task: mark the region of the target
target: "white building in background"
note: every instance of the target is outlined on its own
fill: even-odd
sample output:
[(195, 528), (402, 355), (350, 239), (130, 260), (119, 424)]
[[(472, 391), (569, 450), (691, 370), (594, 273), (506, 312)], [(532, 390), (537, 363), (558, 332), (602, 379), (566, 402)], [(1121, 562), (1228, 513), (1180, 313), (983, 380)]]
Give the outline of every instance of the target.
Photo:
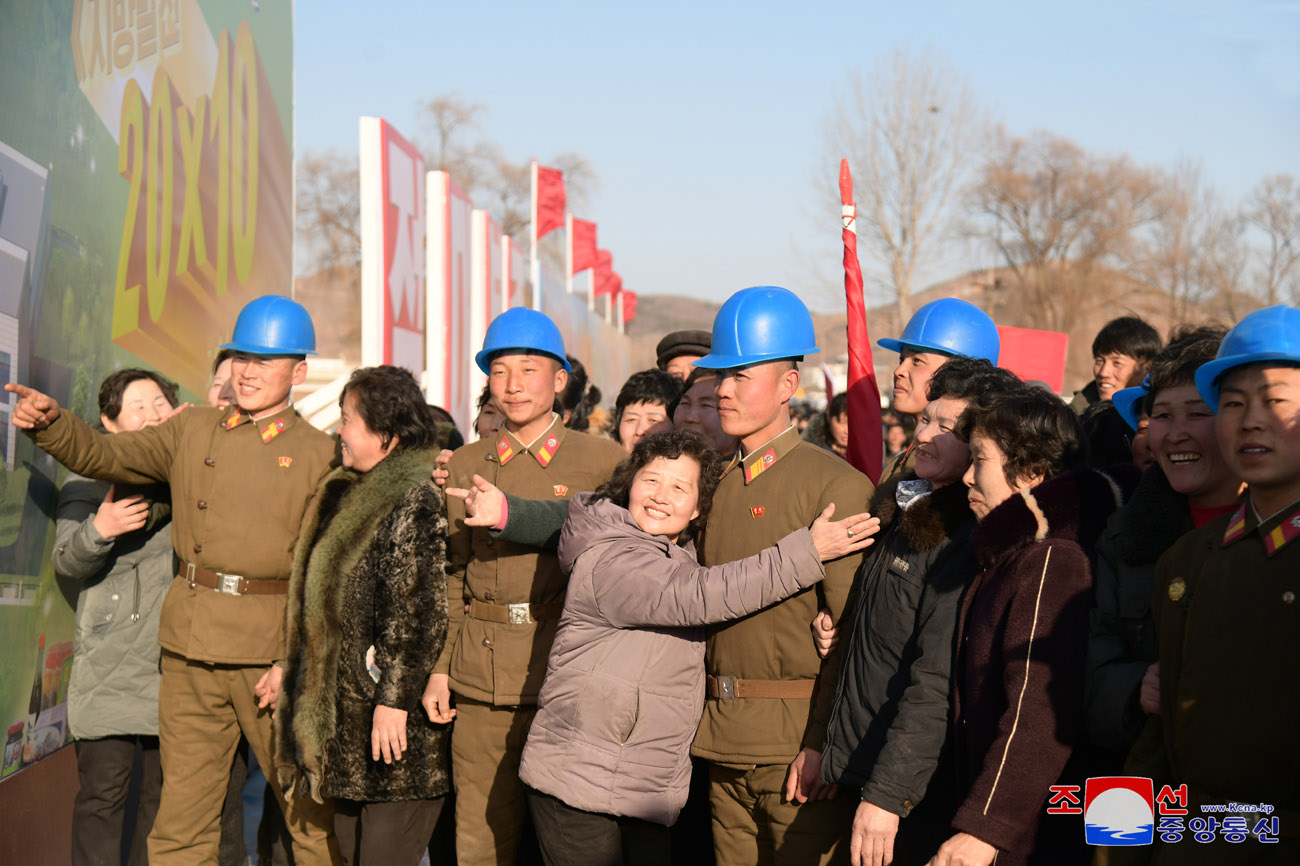
[[(25, 298), (30, 311), (44, 274), (49, 244), (49, 170), (0, 141), (0, 386), (21, 380), (27, 372), (23, 367), (29, 347), (23, 345), (22, 311)], [(0, 390), (0, 454), (7, 469), (14, 469), (16, 433), (10, 421), (14, 396)]]

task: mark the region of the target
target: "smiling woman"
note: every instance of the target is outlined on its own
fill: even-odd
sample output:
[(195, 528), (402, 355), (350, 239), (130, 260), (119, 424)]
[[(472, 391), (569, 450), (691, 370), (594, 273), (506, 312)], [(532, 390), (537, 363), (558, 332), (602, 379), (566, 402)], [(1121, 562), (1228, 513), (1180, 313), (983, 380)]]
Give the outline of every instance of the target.
[[(530, 805), (547, 864), (660, 863), (669, 860), (667, 826), (674, 822), (685, 800), (690, 772), (689, 745), (702, 711), (704, 696), (704, 625), (745, 616), (822, 580), (821, 562), (856, 552), (871, 544), (878, 522), (863, 513), (832, 524), (829, 507), (810, 529), (801, 529), (756, 556), (707, 569), (697, 564), (692, 537), (708, 515), (720, 468), (716, 454), (692, 431), (670, 431), (645, 437), (607, 483), (568, 502), (510, 499), (479, 477), (473, 491), (448, 488), (447, 495), (465, 498), (470, 524), (495, 526), (508, 511), (501, 537), (517, 544), (554, 536), (554, 524), (563, 521), (558, 548), (562, 566), (572, 574), (519, 773), (530, 788)], [(580, 833), (586, 843), (580, 851), (564, 841)]]

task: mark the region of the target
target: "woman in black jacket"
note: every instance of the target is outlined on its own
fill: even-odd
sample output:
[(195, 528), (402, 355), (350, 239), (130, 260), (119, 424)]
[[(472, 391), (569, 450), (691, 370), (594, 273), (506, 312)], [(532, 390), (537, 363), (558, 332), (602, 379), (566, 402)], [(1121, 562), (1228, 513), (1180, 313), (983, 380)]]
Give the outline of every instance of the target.
[(1007, 392), (1020, 387), (1017, 378), (983, 360), (958, 357), (944, 363), (928, 382), (928, 401), (916, 433), (916, 470), (877, 489), (869, 509), (883, 524), (876, 546), (868, 553), (856, 576), (852, 611), (841, 630), (847, 629), (842, 665), (827, 730), (822, 764), (824, 780), (862, 791), (851, 834), (851, 855), (864, 864), (924, 864), (944, 837), (956, 802), (950, 762), (943, 760), (948, 735), (949, 683), (958, 600), (977, 569), (967, 540), (975, 524), (961, 479), (969, 464), (969, 448), (953, 432), (968, 402), (982, 394)]

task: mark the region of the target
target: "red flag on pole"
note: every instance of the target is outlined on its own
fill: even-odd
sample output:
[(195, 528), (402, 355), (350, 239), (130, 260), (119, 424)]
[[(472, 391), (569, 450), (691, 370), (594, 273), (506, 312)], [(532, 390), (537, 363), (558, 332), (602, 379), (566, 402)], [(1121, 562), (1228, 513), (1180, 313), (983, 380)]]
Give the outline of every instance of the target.
[(612, 280), (615, 275), (612, 270), (612, 254), (605, 250), (597, 250), (594, 268), (594, 294), (598, 295), (610, 293)]
[(858, 259), (855, 217), (851, 177), (847, 159), (842, 159), (840, 169), (844, 254), (843, 258), (847, 312), (847, 329), (849, 364), (847, 390), (849, 435), (848, 462), (869, 477), (873, 484), (878, 483), (883, 469), (883, 440), (881, 407), (866, 319), (862, 276)]
[(594, 222), (572, 218), (572, 273), (575, 274), (595, 266), (597, 255), (597, 226)]
[[(637, 305), (637, 294), (631, 291), (621, 290), (623, 323), (627, 324), (635, 318)], [(619, 283), (621, 287), (621, 277)]]
[(565, 223), (566, 197), (562, 170), (537, 166), (537, 194), (534, 204), (534, 218), (536, 222), (536, 237), (540, 238), (555, 229), (564, 227)]

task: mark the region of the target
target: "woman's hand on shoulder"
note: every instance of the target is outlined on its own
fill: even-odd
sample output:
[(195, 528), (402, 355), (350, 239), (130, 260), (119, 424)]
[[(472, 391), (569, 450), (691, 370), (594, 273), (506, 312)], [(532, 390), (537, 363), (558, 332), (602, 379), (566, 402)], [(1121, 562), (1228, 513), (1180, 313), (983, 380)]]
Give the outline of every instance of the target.
[(814, 544), (817, 548), (819, 559), (825, 562), (862, 550), (874, 543), (874, 535), (879, 531), (880, 521), (866, 512), (857, 514), (840, 521), (830, 521), (836, 508), (831, 502), (812, 524), (811, 529)]
[(456, 488), (446, 488), (445, 494), (464, 500), (467, 516), (464, 522), (467, 526), (494, 527), (501, 523), (506, 514), (506, 495), (498, 488), (476, 473), (473, 477), (473, 485), (470, 489)]
[(445, 487), (450, 477), (450, 473), (447, 467), (453, 455), (452, 451), (448, 449), (442, 449), (435, 459), (435, 467), (431, 473), (431, 477), (437, 486), (441, 488)]

